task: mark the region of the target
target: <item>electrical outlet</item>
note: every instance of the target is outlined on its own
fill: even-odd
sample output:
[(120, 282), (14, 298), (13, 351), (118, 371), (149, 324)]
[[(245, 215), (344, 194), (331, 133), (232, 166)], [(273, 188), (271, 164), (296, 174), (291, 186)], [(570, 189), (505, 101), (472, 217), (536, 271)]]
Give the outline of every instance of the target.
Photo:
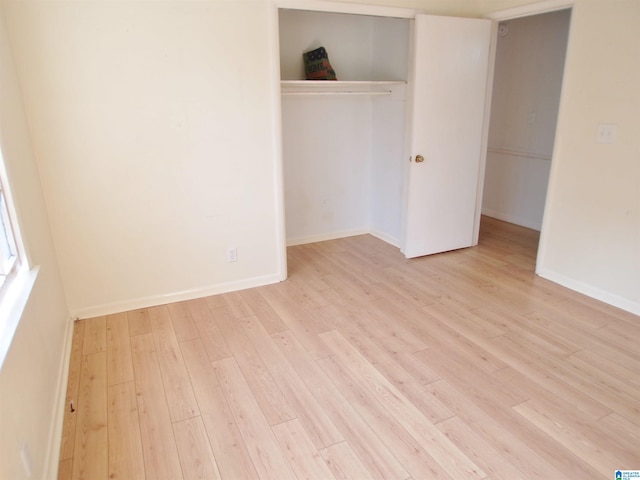
[(27, 440), (24, 440), (20, 451), (20, 455), (25, 473), (27, 478), (32, 478), (32, 460), (29, 445)]
[(227, 262), (236, 262), (238, 258), (237, 255), (237, 248), (235, 247), (228, 247), (227, 250)]
[(617, 124), (600, 124), (598, 127), (597, 134), (596, 143), (601, 144), (614, 144), (616, 141)]
[(534, 125), (536, 122), (536, 112), (534, 111), (532, 111), (528, 113), (528, 115), (527, 120), (529, 125)]

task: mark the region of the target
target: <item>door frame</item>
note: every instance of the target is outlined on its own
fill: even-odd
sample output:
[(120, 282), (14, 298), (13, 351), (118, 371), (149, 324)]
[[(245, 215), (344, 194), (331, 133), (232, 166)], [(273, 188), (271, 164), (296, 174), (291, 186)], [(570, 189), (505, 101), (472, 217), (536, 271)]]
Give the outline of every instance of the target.
[(511, 20), (524, 17), (542, 14), (572, 8), (575, 4), (575, 0), (544, 0), (539, 2), (528, 4), (521, 6), (492, 12), (483, 17), (497, 22), (502, 21)]
[[(534, 3), (497, 11), (486, 14), (484, 18), (490, 19), (494, 21), (496, 29), (499, 22), (543, 14), (561, 10), (574, 9), (576, 0), (545, 0)], [(546, 248), (545, 243), (545, 235), (550, 202), (551, 188), (547, 188), (547, 192), (545, 198), (545, 207), (544, 209), (536, 262), (535, 272), (538, 273), (538, 266), (544, 257)], [(558, 117), (560, 117), (562, 110), (562, 106), (565, 100), (566, 91), (565, 87), (566, 77), (565, 72), (571, 39), (572, 23), (570, 21), (567, 34), (567, 50), (565, 56), (565, 64), (563, 68), (563, 77), (559, 101)], [(556, 168), (555, 151), (555, 145), (552, 151), (551, 166), (548, 182), (548, 186), (552, 185), (555, 175)], [(478, 201), (479, 203), (478, 207), (480, 212), (482, 205), (482, 196), (480, 196)], [(492, 77), (495, 70), (495, 54), (492, 69)], [(494, 40), (497, 46), (497, 30), (494, 34)], [(484, 184), (485, 171), (482, 171), (482, 184)], [(490, 112), (487, 121), (487, 128), (490, 121)], [(557, 141), (557, 121), (556, 128), (555, 141)]]
[(329, 0), (272, 0), (277, 13), (279, 9), (287, 9), (335, 13), (390, 17), (403, 18), (414, 18), (416, 14), (425, 13), (423, 10), (417, 9), (376, 5), (363, 4), (357, 3), (347, 3)]

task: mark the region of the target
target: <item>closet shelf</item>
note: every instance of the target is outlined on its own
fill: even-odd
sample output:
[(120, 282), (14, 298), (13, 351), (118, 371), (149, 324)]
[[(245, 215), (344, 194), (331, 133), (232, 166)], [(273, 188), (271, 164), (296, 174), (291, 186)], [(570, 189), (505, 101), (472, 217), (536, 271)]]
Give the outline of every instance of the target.
[(406, 85), (405, 81), (323, 81), (301, 80), (285, 80), (281, 82), (281, 91), (282, 95), (365, 95), (373, 96), (384, 95), (392, 95), (394, 86)]

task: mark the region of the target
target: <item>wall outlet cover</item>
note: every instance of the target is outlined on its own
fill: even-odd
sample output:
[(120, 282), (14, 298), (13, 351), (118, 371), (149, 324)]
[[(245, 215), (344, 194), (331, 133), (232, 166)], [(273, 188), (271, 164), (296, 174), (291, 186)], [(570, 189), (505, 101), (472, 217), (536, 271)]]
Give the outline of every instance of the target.
[(613, 144), (616, 142), (617, 126), (616, 124), (598, 124), (596, 143), (601, 144)]
[(32, 459), (28, 442), (25, 439), (20, 450), (20, 455), (25, 472), (27, 478), (32, 478)]

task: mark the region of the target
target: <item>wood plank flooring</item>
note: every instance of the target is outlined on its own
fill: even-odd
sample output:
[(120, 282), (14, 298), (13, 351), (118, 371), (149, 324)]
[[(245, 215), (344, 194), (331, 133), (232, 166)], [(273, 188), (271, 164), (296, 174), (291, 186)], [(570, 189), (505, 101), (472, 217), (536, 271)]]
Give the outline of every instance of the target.
[(484, 217), (478, 247), (406, 261), (397, 249), (373, 237), (361, 236), (293, 247), (288, 249), (289, 279), (280, 284), (76, 322), (67, 391), (67, 409), (64, 422), (59, 478), (96, 480), (265, 479), (491, 479), (613, 479), (615, 469), (640, 469), (640, 318), (561, 287), (533, 275), (538, 232)]

